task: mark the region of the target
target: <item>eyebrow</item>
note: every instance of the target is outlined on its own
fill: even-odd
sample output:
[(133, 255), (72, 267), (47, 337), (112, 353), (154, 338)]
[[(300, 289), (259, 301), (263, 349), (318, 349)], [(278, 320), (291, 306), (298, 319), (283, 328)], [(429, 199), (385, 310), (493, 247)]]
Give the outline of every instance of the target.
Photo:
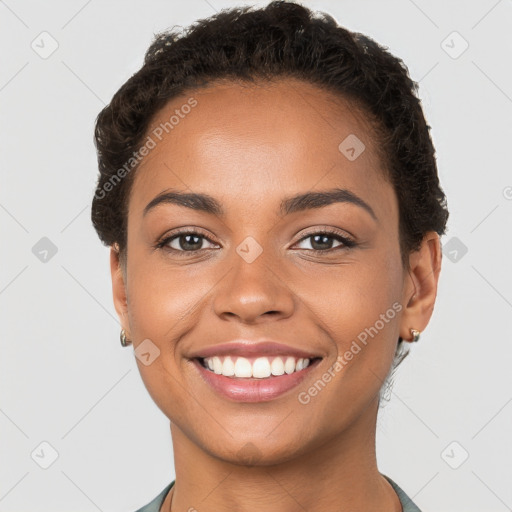
[[(374, 220), (378, 220), (374, 210), (361, 198), (347, 189), (336, 188), (331, 190), (308, 192), (283, 199), (280, 205), (280, 211), (283, 216), (310, 209), (314, 209), (321, 208), (336, 203), (348, 203), (353, 204), (362, 208), (368, 212)], [(158, 195), (149, 202), (144, 209), (143, 216), (160, 204), (172, 204), (215, 215), (222, 217), (225, 213), (221, 203), (211, 196), (203, 193), (189, 193), (173, 190), (169, 191), (165, 191)]]

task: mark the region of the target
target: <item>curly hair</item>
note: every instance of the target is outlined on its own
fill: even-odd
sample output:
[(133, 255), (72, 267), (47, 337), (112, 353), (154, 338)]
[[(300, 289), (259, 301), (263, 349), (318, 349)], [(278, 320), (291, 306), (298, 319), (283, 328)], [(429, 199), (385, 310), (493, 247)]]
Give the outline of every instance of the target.
[[(434, 148), (418, 94), (418, 84), (411, 79), (405, 63), (369, 37), (343, 28), (328, 14), (314, 12), (295, 2), (273, 1), (263, 8), (245, 7), (225, 9), (208, 18), (199, 20), (186, 29), (174, 29), (158, 34), (147, 51), (141, 69), (128, 79), (97, 117), (95, 129), (95, 142), (98, 156), (99, 176), (91, 213), (92, 223), (104, 245), (118, 244), (122, 259), (126, 249), (127, 223), (127, 207), (131, 185), (140, 157), (138, 153), (152, 119), (170, 100), (185, 92), (226, 80), (237, 82), (269, 81), (290, 77), (310, 83), (354, 105), (364, 116), (371, 126), (386, 177), (393, 186), (398, 199), (400, 252), (403, 266), (408, 269), (410, 252), (418, 250), (425, 234), (432, 229), (440, 235), (445, 233), (448, 214), (446, 199), (439, 182)], [(398, 350), (403, 341), (399, 338)]]

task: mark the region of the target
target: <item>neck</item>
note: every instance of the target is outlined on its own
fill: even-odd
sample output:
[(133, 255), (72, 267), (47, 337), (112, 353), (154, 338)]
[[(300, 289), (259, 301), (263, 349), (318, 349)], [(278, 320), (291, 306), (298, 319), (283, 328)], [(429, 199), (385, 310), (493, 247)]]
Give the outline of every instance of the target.
[(378, 471), (375, 450), (375, 434), (378, 403), (376, 399), (358, 419), (343, 432), (329, 439), (321, 445), (310, 448), (293, 459), (270, 465), (241, 466), (215, 457), (192, 441), (176, 424), (171, 423), (176, 473), (175, 484), (161, 507), (161, 511), (170, 512), (171, 499), (173, 510), (198, 510), (224, 512), (233, 510), (279, 512), (295, 512), (300, 509), (316, 512), (331, 510), (342, 512), (357, 510), (379, 510), (383, 512), (401, 512), (402, 508), (398, 497), (389, 483)]

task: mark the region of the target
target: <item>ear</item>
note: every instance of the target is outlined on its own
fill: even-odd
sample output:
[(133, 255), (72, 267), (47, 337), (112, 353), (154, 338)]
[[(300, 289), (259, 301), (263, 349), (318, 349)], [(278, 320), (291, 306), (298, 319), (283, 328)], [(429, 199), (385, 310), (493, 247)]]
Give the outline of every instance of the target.
[(438, 281), (441, 268), (442, 253), (439, 235), (434, 231), (426, 233), (419, 250), (411, 253), (409, 257), (410, 269), (404, 283), (403, 303), (405, 306), (401, 321), (400, 336), (405, 340), (409, 341), (413, 339), (410, 329), (415, 329), (421, 332), (426, 328), (433, 312), (437, 291)]
[(122, 328), (129, 332), (128, 327), (128, 317), (127, 298), (125, 282), (125, 278), (123, 274), (120, 261), (120, 257), (117, 244), (113, 244), (110, 249), (110, 265), (112, 284), (113, 300), (116, 311), (119, 317)]

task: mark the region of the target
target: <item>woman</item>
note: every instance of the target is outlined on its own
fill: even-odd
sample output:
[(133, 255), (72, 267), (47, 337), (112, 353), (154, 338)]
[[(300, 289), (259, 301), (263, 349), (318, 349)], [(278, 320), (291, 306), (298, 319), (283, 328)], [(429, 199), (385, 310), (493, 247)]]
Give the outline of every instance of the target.
[(181, 32), (160, 33), (146, 54), (143, 67), (122, 86), (98, 117), (95, 133), (100, 173), (91, 218), (102, 242), (110, 247), (114, 303), (122, 324), (121, 344), (133, 346), (141, 376), (152, 398), (170, 421), (176, 477), (152, 502), (138, 511), (366, 511), (407, 512), (419, 510), (403, 490), (377, 467), (375, 451), (376, 420), (380, 401), (394, 371), (429, 322), (434, 306), (441, 263), (440, 235), (444, 234), (448, 215), (444, 193), (439, 185), (434, 149), (414, 84), (402, 62), (372, 40), (338, 26), (329, 15), (318, 15), (292, 2), (272, 2), (263, 9), (245, 8), (226, 10)]

